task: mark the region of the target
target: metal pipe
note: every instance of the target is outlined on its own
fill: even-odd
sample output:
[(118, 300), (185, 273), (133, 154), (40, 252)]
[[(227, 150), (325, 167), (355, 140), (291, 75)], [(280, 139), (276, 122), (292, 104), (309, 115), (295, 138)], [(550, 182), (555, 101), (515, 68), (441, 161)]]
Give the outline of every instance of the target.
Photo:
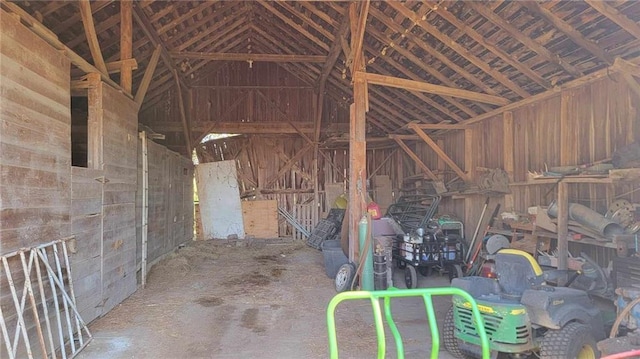
[[(575, 203), (569, 203), (568, 210), (569, 219), (573, 220), (584, 226), (597, 232), (607, 238), (617, 234), (623, 234), (624, 230), (621, 225), (604, 217), (603, 215), (583, 205)], [(547, 210), (549, 215), (556, 217), (558, 216), (558, 207), (556, 201), (553, 201), (549, 206)]]
[[(72, 354), (76, 350), (74, 337), (73, 328), (71, 324), (70, 314), (68, 301), (68, 297), (63, 297), (63, 305), (69, 338)], [(64, 277), (61, 266), (60, 262), (59, 253), (56, 245), (55, 244), (51, 247), (53, 248), (54, 260), (56, 267), (57, 271), (57, 275), (61, 284), (60, 289), (62, 293), (66, 293), (66, 288), (64, 284)]]
[[(64, 240), (61, 244), (63, 252), (64, 264), (66, 267), (69, 286), (69, 292), (74, 305), (77, 305), (74, 291), (72, 275), (66, 243)], [(81, 333), (81, 328), (80, 323), (77, 316), (75, 318), (76, 330), (78, 334), (79, 346), (83, 346), (84, 342), (84, 339)]]

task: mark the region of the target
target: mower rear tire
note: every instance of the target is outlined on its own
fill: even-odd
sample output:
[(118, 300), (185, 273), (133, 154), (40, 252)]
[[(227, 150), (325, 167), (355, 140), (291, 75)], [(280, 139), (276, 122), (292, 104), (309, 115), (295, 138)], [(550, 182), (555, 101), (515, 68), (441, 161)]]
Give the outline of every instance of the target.
[(447, 270), (449, 279), (450, 283), (454, 278), (462, 278), (463, 276), (463, 272), (461, 267), (458, 263), (453, 265), (448, 265), (448, 266)]
[(409, 289), (413, 289), (417, 288), (417, 274), (416, 269), (414, 266), (408, 265), (405, 269), (405, 280), (406, 288)]
[(594, 359), (600, 356), (597, 347), (596, 341), (591, 333), (591, 327), (577, 322), (573, 322), (566, 325), (562, 328), (558, 330), (550, 330), (545, 334), (540, 351), (540, 359), (563, 359), (567, 358), (588, 359)]
[(473, 357), (467, 355), (461, 351), (458, 345), (459, 340), (455, 335), (455, 325), (453, 307), (450, 307), (446, 314), (443, 325), (443, 334), (442, 336), (445, 349), (451, 354), (456, 357), (464, 359)]

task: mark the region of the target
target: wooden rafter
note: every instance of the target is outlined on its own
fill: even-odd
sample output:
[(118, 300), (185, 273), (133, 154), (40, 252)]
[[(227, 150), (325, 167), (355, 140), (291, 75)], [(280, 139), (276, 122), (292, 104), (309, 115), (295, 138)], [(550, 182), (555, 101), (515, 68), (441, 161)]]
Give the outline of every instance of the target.
[[(417, 99), (417, 101), (410, 101), (415, 108), (424, 108), (423, 103), (425, 103), (439, 111), (449, 118), (457, 122), (464, 120), (455, 113), (423, 93), (416, 91), (407, 91)], [(391, 65), (394, 69), (398, 69), (399, 72), (410, 77), (410, 80), (421, 81), (422, 79), (401, 67), (399, 68), (395, 67), (395, 61), (391, 59), (385, 59), (387, 63)], [(375, 62), (368, 65), (369, 68), (380, 73), (388, 72), (382, 67)], [(450, 102), (457, 104), (462, 107), (468, 108), (457, 100), (449, 96), (441, 96)], [(403, 94), (403, 92), (396, 92), (396, 94)], [(423, 111), (431, 114), (432, 111)], [(478, 115), (474, 112), (471, 112), (475, 115)]]
[(520, 72), (546, 89), (550, 88), (551, 86), (550, 82), (544, 79), (528, 66), (518, 61), (514, 56), (507, 53), (503, 50), (495, 43), (476, 31), (471, 27), (466, 25), (453, 14), (449, 10), (446, 6), (435, 6), (432, 4), (427, 6), (435, 7), (435, 13), (449, 22), (464, 34), (468, 36), (488, 50), (494, 55), (498, 57), (507, 64), (518, 70)]
[[(415, 64), (417, 68), (421, 69), (435, 78), (442, 84), (451, 87), (459, 87), (448, 77), (441, 73), (431, 66), (426, 63), (408, 50), (400, 46), (394, 46), (386, 49), (385, 53), (382, 57), (386, 64), (390, 66), (395, 70), (403, 74), (409, 79), (417, 81), (422, 81), (424, 80), (411, 71), (406, 67), (400, 64), (393, 58), (392, 54), (396, 52), (400, 55)], [(449, 96), (442, 96), (445, 100), (472, 117), (477, 115), (477, 112), (467, 106), (456, 99)], [(368, 33), (383, 44), (387, 44), (392, 41), (386, 35), (382, 34), (373, 27)], [(413, 94), (425, 101), (426, 96), (417, 92)], [(491, 108), (480, 104), (479, 107), (485, 110), (490, 110)], [(375, 50), (368, 46), (368, 51), (375, 54)], [(458, 121), (462, 120), (454, 117), (454, 120)], [(375, 61), (372, 67), (375, 69)], [(385, 71), (377, 71), (382, 73)]]
[[(202, 43), (210, 44), (215, 43), (217, 38), (224, 36), (224, 33), (234, 30), (246, 22), (245, 16), (249, 13), (249, 7), (243, 7), (232, 16), (226, 17), (210, 26), (206, 26), (203, 30), (198, 32), (195, 36), (188, 36), (183, 39), (179, 37), (170, 41), (171, 45), (175, 46), (175, 51), (183, 51), (195, 44)], [(203, 26), (209, 23), (210, 19), (205, 19), (208, 21), (201, 20), (199, 26)], [(228, 2), (231, 4), (234, 2)]]
[(522, 34), (522, 31), (498, 15), (484, 4), (469, 1), (464, 4), (470, 7), (492, 23), (508, 33), (513, 38), (517, 40), (532, 50), (536, 52), (539, 56), (563, 69), (573, 76), (578, 77), (582, 76), (582, 72), (572, 65), (567, 61), (563, 61), (557, 54), (554, 54), (536, 40)]
[[(58, 24), (51, 29), (54, 33), (59, 34), (64, 32), (77, 23), (83, 19), (81, 13), (74, 13), (59, 24)], [(107, 0), (103, 1), (92, 1), (91, 4), (92, 4), (91, 8), (92, 14), (97, 12), (101, 10), (111, 4), (114, 0)], [(50, 2), (53, 4), (54, 2)], [(66, 4), (70, 4), (70, 2)]]
[[(419, 37), (411, 33), (404, 34), (404, 29), (401, 25), (391, 21), (387, 15), (374, 7), (371, 7), (369, 11), (377, 19), (393, 30), (404, 35), (408, 39), (426, 51), (429, 51), (430, 55), (470, 82), (488, 94), (497, 95), (498, 92), (486, 84), (479, 78), (460, 66), (451, 61), (443, 54), (431, 45), (427, 43)], [(379, 40), (393, 47), (397, 47), (395, 41), (388, 39), (386, 43), (384, 39)], [(418, 61), (414, 63), (420, 64), (423, 61)]]
[(459, 177), (465, 181), (469, 181), (469, 175), (460, 169), (457, 165), (437, 144), (433, 139), (429, 136), (419, 127), (415, 124), (410, 124), (409, 126), (430, 148), (451, 168)]
[(97, 36), (96, 29), (94, 25), (93, 17), (89, 0), (82, 0), (78, 3), (81, 14), (86, 37), (95, 66), (104, 74), (108, 74), (106, 66)]
[(242, 61), (265, 62), (298, 62), (321, 63), (326, 62), (326, 57), (319, 55), (280, 54), (269, 54), (247, 53), (216, 53), (194, 52), (170, 52), (170, 55), (175, 58), (184, 58), (214, 61)]
[(554, 14), (549, 10), (541, 6), (537, 2), (531, 1), (526, 1), (519, 3), (546, 20), (572, 40), (574, 43), (588, 51), (597, 58), (602, 61), (609, 64), (613, 64), (614, 59), (601, 48), (592, 41), (586, 38), (578, 31), (566, 22)]
[(309, 40), (310, 40), (315, 44), (326, 51), (329, 51), (329, 46), (324, 42), (304, 28), (288, 17), (282, 13), (276, 8), (271, 5), (276, 3), (274, 3), (263, 0), (257, 0), (257, 4), (258, 3), (272, 14), (279, 18), (285, 23), (298, 32), (303, 35)]
[(135, 3), (133, 10), (133, 15), (137, 23), (139, 24), (145, 35), (150, 41), (154, 48), (160, 45), (161, 49), (161, 58), (166, 67), (172, 71), (176, 70), (174, 74), (182, 87), (187, 88), (182, 77), (179, 76), (177, 72), (177, 67), (169, 55), (167, 47), (155, 31), (153, 26), (150, 22), (139, 3)]
[[(171, 70), (167, 75), (157, 80), (157, 86), (151, 92), (148, 97), (149, 101), (145, 102), (145, 108), (147, 108), (154, 104), (154, 100), (153, 102), (152, 99), (159, 99), (161, 95), (170, 88), (173, 87), (172, 76)], [(238, 37), (231, 43), (224, 47), (216, 50), (223, 51), (228, 51), (233, 49), (239, 44), (245, 41), (248, 35), (244, 35)], [(185, 73), (186, 76), (190, 76), (196, 71), (208, 62), (202, 62), (194, 65), (188, 70)], [(225, 39), (232, 38), (236, 36), (236, 31), (226, 35), (228, 36), (220, 42), (221, 43), (225, 43)], [(246, 27), (239, 29), (239, 32), (246, 31)], [(214, 43), (214, 47), (218, 44)]]
[(604, 1), (586, 0), (588, 4), (610, 20), (612, 21), (637, 39), (640, 39), (640, 25), (636, 22), (632, 20)]
[(389, 2), (388, 4), (397, 11), (416, 23), (425, 31), (430, 34), (463, 57), (477, 67), (493, 78), (498, 82), (521, 97), (525, 98), (531, 95), (515, 83), (505, 75), (493, 68), (483, 60), (472, 54), (463, 46), (458, 43), (442, 32), (436, 27), (424, 20), (413, 11), (406, 7), (403, 3), (395, 2)]
[(482, 102), (497, 105), (505, 105), (510, 103), (508, 100), (497, 96), (488, 95), (460, 89), (431, 84), (427, 83), (383, 75), (368, 73), (356, 73), (356, 77), (361, 76), (368, 82), (367, 83), (411, 90), (425, 92), (439, 95), (442, 94), (449, 96), (467, 99), (468, 100)]

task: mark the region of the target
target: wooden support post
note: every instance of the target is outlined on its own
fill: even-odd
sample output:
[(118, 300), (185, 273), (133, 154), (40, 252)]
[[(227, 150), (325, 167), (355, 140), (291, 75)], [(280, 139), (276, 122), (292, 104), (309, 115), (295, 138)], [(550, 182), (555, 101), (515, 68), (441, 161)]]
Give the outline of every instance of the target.
[[(513, 116), (512, 112), (508, 111), (503, 114), (503, 168), (506, 172), (511, 183), (514, 182), (514, 129)], [(504, 206), (505, 210), (514, 210), (514, 199), (512, 194), (505, 194), (504, 199)]]
[[(477, 147), (474, 141), (474, 130), (470, 129), (464, 129), (464, 144), (465, 148), (464, 157), (464, 167), (467, 172), (467, 177), (458, 175), (463, 181), (471, 181), (475, 172), (475, 167), (477, 166), (476, 157)], [(478, 215), (477, 210), (480, 196), (464, 196), (464, 223), (476, 223), (476, 219)], [(466, 226), (466, 231), (465, 235), (467, 239), (473, 237), (472, 226)]]
[(557, 227), (558, 233), (557, 231), (558, 238), (557, 242), (558, 258), (558, 269), (563, 270), (567, 270), (568, 244), (568, 238), (567, 240), (568, 232), (568, 183), (561, 181), (558, 184), (558, 190), (557, 207), (558, 211), (557, 220), (558, 220)]
[(560, 165), (575, 165), (574, 157), (576, 141), (574, 140), (576, 136), (570, 125), (571, 121), (569, 108), (571, 99), (567, 90), (563, 90), (561, 94), (560, 123)]
[[(120, 59), (123, 60), (131, 59), (133, 57), (132, 38), (132, 0), (121, 0), (120, 3)], [(123, 89), (129, 93), (132, 93), (132, 69), (128, 62), (123, 62), (123, 63), (120, 75), (120, 84)]]
[(178, 101), (183, 129), (183, 135), (185, 139), (186, 152), (187, 158), (191, 158), (191, 152), (193, 149), (191, 141), (191, 138), (188, 121), (186, 114), (180, 81), (176, 70), (174, 68), (173, 73), (175, 82), (177, 87)]
[(353, 261), (357, 261), (360, 255), (358, 237), (358, 223), (366, 212), (367, 187), (366, 182), (366, 141), (365, 137), (366, 129), (366, 83), (361, 80), (356, 80), (354, 84), (354, 104), (351, 105), (349, 154), (350, 160), (349, 175), (349, 258)]

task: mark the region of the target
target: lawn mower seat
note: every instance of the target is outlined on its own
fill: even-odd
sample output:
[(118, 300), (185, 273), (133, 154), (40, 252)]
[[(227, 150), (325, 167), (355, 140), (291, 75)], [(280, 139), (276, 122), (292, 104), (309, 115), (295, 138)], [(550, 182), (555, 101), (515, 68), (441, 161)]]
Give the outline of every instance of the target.
[(533, 257), (528, 253), (521, 250), (513, 249), (501, 249), (495, 256), (495, 268), (498, 282), (502, 292), (501, 294), (506, 298), (519, 300), (525, 290), (530, 289), (535, 286), (540, 285), (544, 282), (544, 278), (542, 269)]

